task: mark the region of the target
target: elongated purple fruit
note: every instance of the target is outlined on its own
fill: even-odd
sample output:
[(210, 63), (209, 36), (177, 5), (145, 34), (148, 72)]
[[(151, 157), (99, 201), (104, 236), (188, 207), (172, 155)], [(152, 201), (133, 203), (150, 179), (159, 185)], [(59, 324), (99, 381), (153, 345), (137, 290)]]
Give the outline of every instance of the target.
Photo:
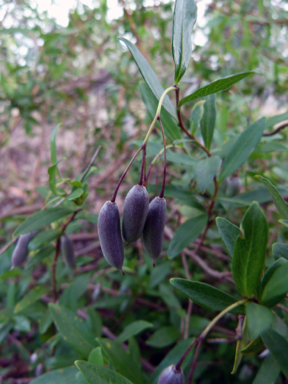
[(75, 259), (75, 255), (73, 243), (69, 236), (68, 237), (65, 233), (62, 237), (61, 235), (61, 248), (65, 263), (66, 263), (66, 265), (72, 269), (74, 269), (76, 266)]
[(27, 258), (29, 254), (28, 245), (30, 241), (34, 236), (35, 238), (36, 234), (40, 231), (34, 231), (20, 236), (17, 241), (16, 245), (13, 251), (12, 258), (12, 268), (22, 265)]
[(131, 243), (135, 241), (141, 237), (145, 223), (148, 212), (149, 204), (149, 198), (148, 193), (145, 187), (141, 185), (134, 185), (130, 190), (127, 195), (125, 199), (124, 205), (122, 225), (122, 231), (123, 237), (126, 242)]
[(163, 370), (159, 377), (158, 382), (157, 384), (185, 384), (185, 379), (184, 374), (181, 368), (179, 369), (181, 370), (177, 371), (175, 365), (171, 365), (169, 366)]
[(98, 232), (101, 248), (104, 256), (107, 262), (112, 266), (122, 271), (122, 267), (124, 259), (124, 252), (120, 226), (120, 217), (118, 208), (116, 203), (110, 201), (106, 201), (100, 211), (98, 218)]
[(164, 233), (165, 222), (166, 216), (166, 202), (165, 198), (155, 197), (150, 203), (147, 217), (143, 231), (143, 238), (144, 246), (145, 250), (150, 257), (155, 261), (160, 255), (162, 250)]

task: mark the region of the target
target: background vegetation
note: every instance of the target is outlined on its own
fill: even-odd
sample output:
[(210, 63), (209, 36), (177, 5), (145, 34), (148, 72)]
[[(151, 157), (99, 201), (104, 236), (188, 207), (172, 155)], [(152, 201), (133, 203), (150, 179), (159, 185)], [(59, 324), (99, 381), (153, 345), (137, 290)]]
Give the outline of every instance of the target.
[[(27, 384), (39, 376), (35, 384), (50, 383), (59, 376), (44, 378), (43, 373), (61, 368), (71, 384), (84, 382), (76, 367), (71, 368), (75, 360), (87, 359), (96, 338), (118, 339), (113, 358), (107, 351), (107, 339), (101, 339), (101, 347), (116, 370), (134, 383), (155, 383), (161, 370), (171, 363), (176, 363), (188, 346), (216, 314), (193, 303), (169, 283), (169, 278), (178, 277), (211, 284), (232, 294), (236, 292), (231, 277), (230, 260), (214, 220), (209, 228), (203, 244), (199, 233), (181, 249), (166, 254), (176, 229), (188, 219), (197, 219), (209, 201), (211, 190), (202, 194), (195, 180), (193, 160), (199, 157), (199, 150), (188, 143), (175, 143), (175, 139), (166, 127), (167, 145), (174, 143), (168, 152), (166, 197), (168, 206), (163, 255), (154, 268), (140, 241), (125, 249), (125, 276), (109, 267), (103, 258), (99, 244), (96, 225), (100, 208), (111, 195), (121, 174), (145, 136), (156, 109), (130, 54), (117, 37), (123, 36), (136, 45), (155, 71), (164, 89), (174, 84), (174, 65), (171, 54), (172, 21), (174, 2), (118, 0), (123, 16), (111, 19), (111, 10), (105, 0), (94, 1), (92, 7), (79, 3), (70, 11), (68, 26), (59, 25), (47, 12), (39, 12), (34, 2), (18, 0), (1, 4), (0, 57), (0, 141), (1, 145), (0, 228), (1, 251), (0, 262), (0, 339), (1, 343), (0, 372), (2, 383)], [(256, 69), (263, 74), (250, 76), (228, 90), (216, 95), (215, 133), (210, 152), (223, 157), (229, 148), (226, 144), (250, 124), (263, 116), (268, 117), (267, 133), (287, 124), (288, 50), (288, 3), (283, 1), (238, 1), (198, 2), (198, 19), (193, 31), (193, 50), (192, 59), (181, 83), (181, 95), (186, 96), (205, 84), (234, 73)], [(101, 148), (89, 177), (89, 194), (81, 211), (67, 227), (76, 251), (77, 267), (73, 273), (58, 258), (56, 272), (58, 303), (48, 306), (53, 300), (53, 258), (58, 227), (55, 223), (49, 227), (53, 232), (39, 243), (30, 245), (30, 259), (23, 268), (10, 269), (15, 239), (13, 233), (21, 222), (47, 205), (60, 203), (48, 174), (56, 139), (57, 155), (61, 177), (66, 181), (59, 186), (70, 193), (78, 185), (71, 183), (88, 165), (97, 147)], [(287, 243), (287, 227), (278, 222), (280, 216), (269, 194), (254, 176), (267, 175), (287, 201), (288, 193), (287, 128), (278, 133), (263, 137), (247, 161), (232, 176), (241, 180), (241, 187), (233, 197), (220, 191), (213, 215), (226, 217), (238, 227), (249, 204), (257, 200), (266, 215), (269, 228), (267, 267), (273, 263), (272, 243)], [(203, 344), (194, 375), (196, 383), (264, 383), (260, 368), (264, 355), (244, 356), (235, 374), (231, 375), (236, 344), (226, 339), (235, 336), (237, 315), (228, 314), (211, 331), (211, 340)], [(117, 200), (120, 213), (128, 190), (139, 181), (140, 158), (134, 164), (120, 189)], [(148, 190), (152, 196), (161, 183), (162, 159), (156, 162), (151, 174)], [(117, 360), (121, 343), (133, 353), (135, 370), (129, 373), (121, 359)], [(147, 150), (149, 163), (161, 148), (161, 134), (155, 131)], [(283, 328), (287, 333), (285, 298), (276, 312)], [(68, 208), (82, 207), (85, 198), (81, 195), (68, 201)], [(192, 102), (182, 107), (183, 120), (188, 124), (192, 106)], [(137, 331), (123, 335), (128, 326), (137, 321)], [(285, 383), (284, 375), (276, 370), (274, 381)], [(187, 358), (185, 374), (189, 376), (192, 354)], [(58, 304), (65, 313), (67, 323), (59, 314)], [(200, 140), (201, 134), (198, 128), (195, 136)]]

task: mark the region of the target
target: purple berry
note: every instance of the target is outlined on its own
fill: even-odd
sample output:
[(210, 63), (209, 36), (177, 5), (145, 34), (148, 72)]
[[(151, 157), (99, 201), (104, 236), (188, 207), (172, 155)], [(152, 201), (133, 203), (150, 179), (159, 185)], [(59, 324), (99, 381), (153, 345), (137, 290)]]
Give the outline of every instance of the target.
[(158, 382), (157, 384), (185, 384), (185, 379), (184, 374), (181, 368), (179, 369), (181, 370), (176, 370), (176, 369), (175, 365), (170, 365), (162, 371), (159, 377)]

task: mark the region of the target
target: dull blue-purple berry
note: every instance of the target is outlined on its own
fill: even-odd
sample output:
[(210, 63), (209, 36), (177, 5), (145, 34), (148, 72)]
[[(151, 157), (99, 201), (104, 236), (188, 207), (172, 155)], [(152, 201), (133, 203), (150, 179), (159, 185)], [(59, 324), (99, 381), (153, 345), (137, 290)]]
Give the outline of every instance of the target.
[(184, 374), (181, 368), (178, 370), (177, 371), (175, 365), (170, 365), (162, 371), (158, 379), (158, 383), (156, 384), (185, 384), (185, 379)]
[(149, 198), (148, 193), (145, 187), (141, 185), (134, 185), (130, 190), (127, 195), (125, 199), (124, 205), (122, 225), (122, 231), (123, 237), (126, 242), (130, 243), (134, 242), (141, 237), (145, 223), (148, 212), (149, 204)]
[(143, 231), (143, 241), (145, 250), (150, 257), (155, 261), (160, 255), (162, 250), (164, 233), (165, 222), (166, 216), (166, 202), (165, 198), (155, 197), (149, 205), (148, 213)]
[(74, 269), (76, 266), (75, 259), (75, 255), (73, 243), (69, 236), (68, 237), (65, 233), (62, 237), (61, 235), (61, 248), (63, 257), (66, 264), (66, 265), (72, 269)]
[(12, 268), (17, 267), (22, 265), (27, 258), (29, 254), (28, 245), (29, 243), (32, 239), (39, 231), (34, 231), (20, 236), (17, 241), (16, 245), (13, 251), (12, 258)]
[(120, 217), (118, 208), (115, 202), (106, 201), (99, 213), (97, 226), (100, 243), (103, 255), (108, 263), (121, 271), (124, 259), (124, 253), (123, 244), (120, 225)]

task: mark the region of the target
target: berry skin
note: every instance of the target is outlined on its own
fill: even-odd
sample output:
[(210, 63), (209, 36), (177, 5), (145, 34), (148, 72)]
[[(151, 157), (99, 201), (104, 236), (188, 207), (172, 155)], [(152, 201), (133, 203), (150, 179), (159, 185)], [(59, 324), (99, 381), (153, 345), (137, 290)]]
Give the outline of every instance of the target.
[(185, 384), (185, 379), (184, 374), (181, 368), (179, 369), (181, 370), (177, 371), (175, 365), (170, 365), (162, 371), (159, 377), (158, 382), (157, 384)]
[(76, 266), (75, 259), (75, 255), (73, 243), (69, 236), (68, 237), (65, 233), (62, 237), (61, 235), (61, 248), (62, 252), (66, 265), (72, 269), (74, 269)]
[(116, 203), (110, 201), (106, 201), (102, 207), (99, 214), (98, 219), (98, 233), (101, 247), (104, 257), (109, 264), (122, 271), (122, 267), (124, 259), (124, 253), (123, 244), (120, 226), (120, 217), (118, 208)]
[(165, 198), (155, 197), (149, 205), (148, 213), (143, 232), (143, 238), (144, 246), (145, 250), (150, 257), (155, 261), (160, 255), (162, 250), (164, 233), (165, 222), (166, 216), (166, 202)]
[(149, 198), (148, 193), (145, 187), (141, 185), (134, 185), (130, 190), (127, 195), (125, 199), (124, 205), (122, 225), (122, 231), (124, 240), (129, 243), (133, 243), (134, 242), (141, 237), (145, 223), (148, 212), (149, 206)]
[(39, 231), (34, 231), (20, 236), (17, 241), (16, 245), (13, 251), (12, 258), (12, 268), (17, 267), (22, 265), (27, 258), (29, 254), (28, 245), (30, 241)]

